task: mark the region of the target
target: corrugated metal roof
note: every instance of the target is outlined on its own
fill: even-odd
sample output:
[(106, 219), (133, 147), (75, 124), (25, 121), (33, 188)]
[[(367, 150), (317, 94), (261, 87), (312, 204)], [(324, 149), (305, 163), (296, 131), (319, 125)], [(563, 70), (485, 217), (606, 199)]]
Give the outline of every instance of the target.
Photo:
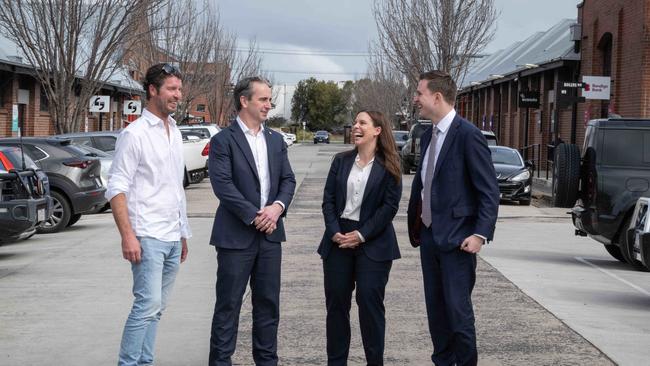
[(478, 60), (470, 69), (461, 86), (463, 88), (470, 86), (472, 82), (482, 82), (494, 79), (494, 75), (507, 75), (525, 69), (526, 64), (540, 65), (559, 60), (580, 60), (580, 54), (574, 51), (574, 44), (570, 37), (570, 26), (576, 23), (576, 19), (564, 19), (546, 31), (535, 33), (523, 41), (519, 41), (500, 51)]
[[(3, 63), (20, 66), (26, 68), (32, 69), (34, 68), (30, 65), (20, 49), (15, 43), (6, 37), (0, 34), (0, 63)], [(143, 87), (139, 82), (131, 78), (127, 70), (123, 67), (119, 67), (108, 80), (106, 84), (110, 86), (114, 86), (133, 91), (137, 94), (143, 92)], [(79, 73), (78, 78), (82, 77)]]

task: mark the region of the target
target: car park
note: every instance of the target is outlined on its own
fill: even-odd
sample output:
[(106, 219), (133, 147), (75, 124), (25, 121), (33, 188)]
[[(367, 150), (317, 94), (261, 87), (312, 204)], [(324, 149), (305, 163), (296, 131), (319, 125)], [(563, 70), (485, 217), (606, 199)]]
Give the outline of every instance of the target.
[(532, 196), (532, 175), (533, 163), (529, 161), (524, 162), (519, 152), (515, 149), (502, 146), (488, 146), (491, 152), (492, 160), (497, 177), (500, 193), (500, 198), (504, 200), (516, 201), (523, 205), (530, 205)]
[(29, 157), (23, 155), (20, 148), (11, 146), (0, 146), (0, 243), (13, 241), (18, 239), (27, 238), (34, 234), (36, 227), (45, 221), (52, 214), (52, 201), (50, 194), (48, 177)]
[(320, 130), (315, 132), (313, 140), (315, 144), (320, 143), (324, 143), (329, 144), (330, 142), (330, 137), (328, 132), (323, 130)]
[(393, 130), (393, 136), (395, 141), (396, 147), (400, 152), (406, 143), (408, 139), (409, 132), (407, 131), (397, 130)]
[(86, 152), (78, 148), (68, 139), (45, 137), (26, 137), (21, 139), (15, 138), (6, 138), (0, 139), (0, 146), (24, 147), (24, 151), (35, 163), (37, 167), (47, 174), (50, 187), (50, 193), (53, 203), (52, 213), (46, 221), (36, 229), (38, 233), (51, 233), (60, 231), (77, 222), (83, 214), (94, 213), (104, 207), (107, 201), (104, 197), (105, 189), (101, 181), (101, 163), (97, 158), (86, 156)]
[(620, 261), (630, 263), (635, 269), (645, 269), (642, 262), (635, 257), (634, 243), (626, 233), (632, 222), (635, 206), (639, 198), (650, 194), (650, 120), (610, 118), (590, 121), (587, 125), (582, 153), (577, 145), (561, 143), (555, 148), (553, 189), (554, 203), (560, 207), (572, 207), (571, 213), (576, 235), (588, 236), (603, 244), (608, 253)]

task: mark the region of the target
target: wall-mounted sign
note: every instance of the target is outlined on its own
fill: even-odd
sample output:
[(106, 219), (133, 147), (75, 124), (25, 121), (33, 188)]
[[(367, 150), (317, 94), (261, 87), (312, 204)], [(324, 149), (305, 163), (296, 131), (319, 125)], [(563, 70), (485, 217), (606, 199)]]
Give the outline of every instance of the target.
[(139, 100), (128, 100), (124, 101), (123, 114), (128, 115), (140, 115), (141, 113), (141, 101)]
[(527, 91), (519, 91), (519, 102), (518, 104), (519, 108), (531, 108), (538, 109), (540, 106), (540, 95), (539, 91), (525, 90)]
[(12, 132), (18, 132), (19, 126), (18, 127), (19, 119), (19, 111), (18, 104), (13, 104), (12, 109)]
[(110, 96), (102, 95), (95, 95), (90, 98), (89, 108), (89, 112), (109, 113), (110, 109)]
[(583, 76), (583, 81), (584, 87), (581, 95), (587, 99), (604, 100), (610, 100), (611, 84), (611, 77), (593, 76)]

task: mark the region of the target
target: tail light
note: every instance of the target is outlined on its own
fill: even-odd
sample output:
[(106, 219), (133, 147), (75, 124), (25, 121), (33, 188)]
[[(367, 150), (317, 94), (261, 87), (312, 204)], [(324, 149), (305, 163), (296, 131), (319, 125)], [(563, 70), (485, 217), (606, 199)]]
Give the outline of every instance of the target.
[(205, 146), (203, 150), (202, 151), (201, 155), (204, 156), (208, 156), (209, 154), (210, 147), (210, 143), (208, 142)]
[(91, 165), (93, 161), (91, 160), (88, 160), (84, 161), (76, 161), (64, 162), (63, 164), (67, 166), (77, 168), (84, 169)]

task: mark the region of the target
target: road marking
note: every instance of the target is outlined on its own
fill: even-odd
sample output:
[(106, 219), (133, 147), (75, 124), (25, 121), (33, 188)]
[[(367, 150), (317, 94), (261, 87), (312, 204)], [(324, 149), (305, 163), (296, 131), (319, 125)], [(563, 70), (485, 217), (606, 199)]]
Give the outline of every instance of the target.
[(577, 260), (592, 267), (605, 274), (625, 284), (641, 293), (645, 295), (650, 296), (650, 292), (649, 292), (642, 288), (620, 277), (615, 274), (596, 265), (590, 262), (586, 259), (581, 257), (573, 257)]

